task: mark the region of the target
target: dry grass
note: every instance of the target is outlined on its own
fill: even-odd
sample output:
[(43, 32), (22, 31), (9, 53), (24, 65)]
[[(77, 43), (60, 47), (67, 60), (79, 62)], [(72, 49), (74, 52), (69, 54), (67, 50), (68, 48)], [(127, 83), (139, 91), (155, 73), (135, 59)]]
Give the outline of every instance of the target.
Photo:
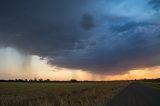
[(101, 106), (105, 105), (107, 101), (108, 101), (114, 96), (127, 86), (130, 83), (126, 82), (105, 82), (79, 83), (23, 83), (3, 82), (5, 83), (0, 83), (0, 106)]

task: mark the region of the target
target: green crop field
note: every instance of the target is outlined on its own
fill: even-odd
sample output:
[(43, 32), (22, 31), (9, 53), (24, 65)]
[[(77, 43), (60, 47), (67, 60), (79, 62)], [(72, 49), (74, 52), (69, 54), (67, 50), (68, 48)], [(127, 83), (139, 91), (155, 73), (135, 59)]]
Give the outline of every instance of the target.
[(45, 83), (38, 83), (18, 82), (0, 82), (0, 106), (102, 106), (106, 104), (109, 101), (118, 93), (126, 87), (129, 83), (130, 82), (122, 81), (120, 82), (89, 82), (69, 83), (55, 83), (51, 82)]

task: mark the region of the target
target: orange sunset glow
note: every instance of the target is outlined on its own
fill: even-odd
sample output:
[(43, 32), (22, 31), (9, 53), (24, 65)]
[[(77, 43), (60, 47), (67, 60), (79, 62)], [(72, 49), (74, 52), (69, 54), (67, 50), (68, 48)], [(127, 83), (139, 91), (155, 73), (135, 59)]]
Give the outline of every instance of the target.
[[(88, 71), (72, 69), (63, 68), (55, 66), (50, 66), (52, 65), (47, 64), (47, 60), (39, 60), (41, 59), (37, 56), (31, 56), (30, 59), (30, 64), (27, 65), (28, 69), (27, 67), (24, 71), (23, 66), (22, 68), (21, 63), (20, 59), (19, 62), (17, 59), (17, 63), (15, 66), (15, 61), (11, 61), (8, 63), (4, 64), (3, 69), (3, 70), (0, 75), (1, 78), (4, 79), (14, 79), (18, 78), (27, 79), (32, 79), (36, 78), (39, 79), (39, 78), (55, 80), (68, 80), (73, 79), (82, 80), (99, 80), (97, 81), (106, 80), (130, 80), (139, 79), (143, 79), (148, 78), (146, 79), (158, 78), (160, 75), (160, 66), (145, 68), (130, 70), (122, 74), (110, 75), (106, 74), (100, 75), (102, 74), (92, 73)], [(2, 58), (6, 58), (10, 57), (10, 54), (9, 54)], [(18, 56), (16, 52), (15, 51), (15, 56), (18, 60)], [(10, 67), (5, 67), (5, 65), (8, 65), (9, 63)], [(14, 59), (14, 57), (11, 58)], [(11, 55), (13, 55), (12, 53)]]

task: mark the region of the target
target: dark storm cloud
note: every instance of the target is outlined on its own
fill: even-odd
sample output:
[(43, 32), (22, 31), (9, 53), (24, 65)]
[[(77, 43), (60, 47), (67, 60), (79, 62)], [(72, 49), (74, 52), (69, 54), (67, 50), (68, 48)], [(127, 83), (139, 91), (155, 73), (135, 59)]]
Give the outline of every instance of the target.
[(47, 56), (55, 50), (64, 49), (69, 49), (73, 48), (75, 43), (79, 42), (83, 37), (84, 36), (79, 34), (82, 33), (75, 27), (77, 27), (79, 23), (76, 26), (76, 21), (74, 20), (75, 16), (72, 12), (71, 7), (74, 2), (73, 0), (66, 1), (62, 0), (61, 1), (51, 0), (43, 1), (45, 0), (15, 0), (17, 1), (6, 0), (4, 1), (2, 0), (0, 4), (0, 16), (0, 37), (1, 45), (8, 46), (13, 46), (17, 48), (28, 52), (32, 54), (42, 55)]
[(160, 8), (160, 0), (150, 0), (150, 2), (149, 3), (153, 5), (153, 8), (158, 9)]
[[(89, 0), (78, 1), (72, 0), (15, 0), (0, 0), (0, 46), (6, 47), (10, 46), (18, 49), (26, 54), (35, 55), (39, 55), (41, 60), (47, 58), (49, 64), (67, 68), (77, 69), (81, 69), (97, 73), (115, 73), (124, 72), (131, 69), (145, 67), (155, 66), (160, 64), (159, 58), (160, 48), (159, 43), (160, 25), (157, 23), (153, 23), (147, 20), (147, 22), (142, 21), (142, 17), (136, 16), (132, 16), (139, 13), (139, 11), (134, 9), (133, 14), (129, 13), (124, 14), (124, 2), (129, 2), (129, 0), (124, 0), (121, 7), (121, 2), (117, 2), (116, 0), (110, 1), (103, 0), (101, 1), (93, 0), (92, 2)], [(106, 8), (108, 7), (116, 7), (114, 8)], [(119, 10), (118, 13), (114, 11)]]
[(92, 70), (93, 72), (106, 73), (104, 72), (111, 73), (115, 73), (124, 72), (130, 69), (140, 68), (153, 66), (155, 65), (159, 65), (160, 61), (158, 60), (160, 51), (159, 40), (158, 36), (160, 32), (159, 27), (160, 29), (160, 26), (152, 25), (149, 25), (145, 26), (138, 26), (132, 29), (125, 32), (111, 34), (113, 35), (109, 37), (105, 37), (106, 35), (96, 38), (98, 37), (91, 39), (93, 40), (97, 40), (98, 42), (93, 46), (89, 46), (85, 49), (80, 50), (66, 51), (63, 52), (63, 55), (56, 56), (55, 59), (58, 61), (49, 61), (54, 63), (52, 64), (59, 64), (60, 66), (67, 67), (72, 66), (69, 68), (77, 68), (81, 69)]
[(94, 17), (91, 15), (87, 13), (83, 14), (81, 21), (81, 23), (80, 23), (85, 30), (89, 30), (93, 28), (95, 26)]
[[(114, 25), (109, 28), (114, 31), (121, 32), (128, 31), (134, 29), (138, 26), (144, 27), (142, 26), (152, 25), (152, 23), (146, 23), (148, 22), (143, 23), (129, 22), (127, 23), (126, 23), (122, 25)], [(153, 23), (153, 25), (154, 25), (154, 24)]]

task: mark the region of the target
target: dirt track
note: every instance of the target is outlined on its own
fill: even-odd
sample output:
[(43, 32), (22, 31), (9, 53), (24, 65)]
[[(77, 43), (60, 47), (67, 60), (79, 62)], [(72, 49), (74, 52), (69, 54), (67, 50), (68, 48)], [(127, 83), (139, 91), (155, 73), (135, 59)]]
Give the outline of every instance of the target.
[(123, 91), (107, 104), (107, 106), (160, 106), (160, 90), (152, 88), (147, 87), (137, 82), (135, 82), (131, 84)]

